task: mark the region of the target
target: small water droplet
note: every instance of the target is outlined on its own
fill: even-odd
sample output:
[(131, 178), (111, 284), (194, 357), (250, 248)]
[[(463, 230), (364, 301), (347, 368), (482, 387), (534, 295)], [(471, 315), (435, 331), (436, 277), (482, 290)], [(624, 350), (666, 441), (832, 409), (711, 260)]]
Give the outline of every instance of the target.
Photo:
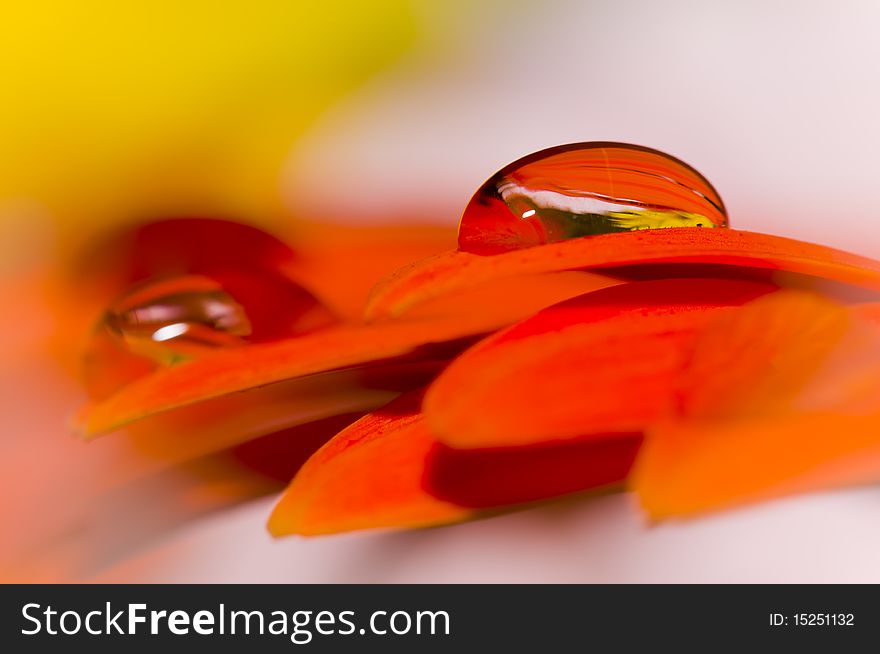
[(722, 200), (710, 183), (699, 172), (677, 159), (653, 149), (620, 143), (593, 142), (564, 145), (540, 151), (513, 162), (491, 177), (475, 194), (464, 211), (459, 227), (459, 248), (477, 254), (492, 254), (585, 236), (649, 229), (688, 227), (701, 228), (728, 227), (728, 219)]
[(243, 338), (251, 334), (252, 328), (244, 308), (215, 279), (194, 275), (163, 280), (137, 288), (120, 299), (109, 308), (105, 317), (106, 326), (124, 340), (131, 349), (144, 355), (167, 362), (198, 355), (206, 348), (237, 346), (243, 344)]
[(202, 275), (185, 275), (139, 284), (112, 303), (92, 337), (85, 359), (85, 381), (93, 398), (105, 397), (121, 387), (163, 365), (170, 365), (202, 356), (218, 349), (293, 337), (328, 326), (337, 321), (331, 312), (304, 288), (287, 277), (262, 270), (235, 270)]

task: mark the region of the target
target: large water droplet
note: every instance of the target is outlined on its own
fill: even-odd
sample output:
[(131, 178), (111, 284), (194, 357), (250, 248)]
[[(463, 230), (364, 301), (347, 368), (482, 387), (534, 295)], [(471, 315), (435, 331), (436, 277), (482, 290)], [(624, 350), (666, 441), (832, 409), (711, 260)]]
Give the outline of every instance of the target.
[(728, 227), (728, 219), (722, 200), (710, 183), (697, 171), (674, 157), (645, 147), (609, 142), (591, 142), (565, 145), (540, 151), (513, 162), (492, 176), (475, 194), (464, 211), (459, 228), (459, 248), (477, 254), (492, 254), (585, 236), (646, 229), (686, 227), (703, 228)]

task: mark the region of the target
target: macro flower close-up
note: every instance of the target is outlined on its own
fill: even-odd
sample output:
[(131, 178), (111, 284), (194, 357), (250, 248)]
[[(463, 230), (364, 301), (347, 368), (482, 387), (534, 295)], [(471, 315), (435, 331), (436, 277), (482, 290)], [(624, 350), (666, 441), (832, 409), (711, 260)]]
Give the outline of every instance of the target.
[[(601, 142), (556, 147), (516, 161), (492, 176), (467, 205), (459, 227), (458, 248), (403, 267), (371, 289), (363, 318), (333, 309), (336, 283), (349, 288), (349, 278), (324, 273), (328, 281), (308, 290), (298, 283), (296, 248), (237, 224), (196, 218), (153, 223), (108, 246), (135, 285), (107, 308), (85, 357), (94, 397), (74, 423), (86, 439), (125, 429), (163, 460), (174, 464), (234, 448), (254, 466), (286, 463), (293, 479), (271, 514), (269, 529), (275, 536), (328, 534), (358, 529), (422, 527), (478, 517), (485, 512), (580, 491), (632, 490), (649, 520), (683, 516), (776, 495), (873, 481), (880, 447), (880, 302), (853, 298), (848, 286), (880, 291), (880, 263), (813, 244), (731, 229), (719, 194), (697, 171), (663, 153), (639, 146)], [(293, 430), (348, 413), (352, 421), (308, 456), (317, 441)], [(112, 268), (94, 273), (104, 279), (117, 276)], [(332, 254), (312, 265), (333, 267)], [(368, 251), (353, 254), (361, 262), (376, 255)]]
[[(0, 547), (0, 575), (5, 582), (344, 582), (880, 582), (880, 530), (871, 519), (880, 496), (880, 254), (873, 193), (880, 93), (864, 82), (878, 53), (870, 27), (880, 13), (855, 4), (840, 13), (810, 1), (795, 22), (785, 9), (673, 2), (390, 2), (258, 3), (257, 7), (162, 6), (150, 17), (122, 7), (43, 13), (21, 5), (0, 30), (8, 98), (0, 112), (0, 220), (9, 236), (3, 240), (3, 470), (8, 490), (0, 508), (11, 533)], [(806, 43), (833, 44), (820, 54)]]

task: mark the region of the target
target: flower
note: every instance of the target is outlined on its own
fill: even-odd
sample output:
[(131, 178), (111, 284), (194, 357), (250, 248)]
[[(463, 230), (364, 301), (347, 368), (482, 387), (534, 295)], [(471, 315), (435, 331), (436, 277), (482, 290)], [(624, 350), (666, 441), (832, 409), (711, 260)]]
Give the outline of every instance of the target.
[[(139, 237), (123, 259), (144, 263), (139, 285), (119, 299), (92, 341), (112, 350), (91, 374), (107, 380), (125, 359), (133, 365), (110, 392), (101, 392), (76, 418), (76, 429), (87, 438), (123, 429), (171, 465), (224, 449), (335, 416), (350, 416), (354, 421), (326, 441), (299, 468), (268, 521), (271, 533), (313, 535), (376, 527), (418, 527), (458, 521), (503, 508), (580, 491), (631, 489), (651, 520), (688, 515), (788, 493), (877, 480), (880, 468), (880, 302), (852, 301), (851, 287), (880, 291), (880, 263), (810, 243), (730, 229), (721, 199), (704, 177), (681, 162), (647, 148), (602, 143), (567, 146), (531, 155), (501, 170), (478, 191), (462, 218), (458, 246), (397, 270), (372, 289), (361, 320), (352, 309), (364, 297), (365, 275), (410, 254), (412, 243), (346, 241), (342, 231), (330, 234), (337, 256), (286, 248), (280, 241), (223, 223), (179, 221), (146, 228), (179, 245), (174, 274), (185, 275), (168, 290), (168, 252), (153, 260)], [(261, 333), (254, 307), (266, 305), (285, 328)], [(227, 281), (232, 271), (251, 275), (238, 288)], [(268, 446), (263, 460), (292, 455)], [(195, 226), (202, 232), (189, 243), (181, 235)], [(255, 246), (240, 249), (246, 232)], [(209, 258), (198, 245), (212, 243)]]

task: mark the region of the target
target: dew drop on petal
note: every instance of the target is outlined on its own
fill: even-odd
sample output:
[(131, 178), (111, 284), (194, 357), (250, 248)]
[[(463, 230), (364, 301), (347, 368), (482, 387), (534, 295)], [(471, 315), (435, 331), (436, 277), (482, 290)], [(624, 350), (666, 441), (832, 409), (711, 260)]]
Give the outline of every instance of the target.
[(586, 236), (647, 229), (691, 227), (696, 228), (728, 227), (728, 220), (724, 204), (710, 182), (694, 169), (672, 156), (645, 147), (611, 142), (589, 142), (559, 146), (531, 154), (504, 167), (480, 187), (465, 209), (459, 226), (459, 248), (464, 251), (487, 255)]
[(109, 308), (104, 319), (108, 329), (117, 335), (134, 351), (155, 359), (172, 361), (176, 359), (197, 355), (206, 348), (236, 346), (244, 343), (243, 338), (251, 334), (252, 328), (244, 308), (215, 280), (202, 276), (183, 276), (139, 287), (122, 297)]
[(153, 371), (158, 366), (171, 365), (202, 356), (218, 349), (289, 338), (331, 325), (337, 320), (326, 307), (304, 288), (285, 276), (259, 269), (222, 271), (206, 275), (185, 275), (138, 284), (110, 305), (92, 336), (85, 358), (84, 380), (93, 398), (105, 397), (126, 384)]

